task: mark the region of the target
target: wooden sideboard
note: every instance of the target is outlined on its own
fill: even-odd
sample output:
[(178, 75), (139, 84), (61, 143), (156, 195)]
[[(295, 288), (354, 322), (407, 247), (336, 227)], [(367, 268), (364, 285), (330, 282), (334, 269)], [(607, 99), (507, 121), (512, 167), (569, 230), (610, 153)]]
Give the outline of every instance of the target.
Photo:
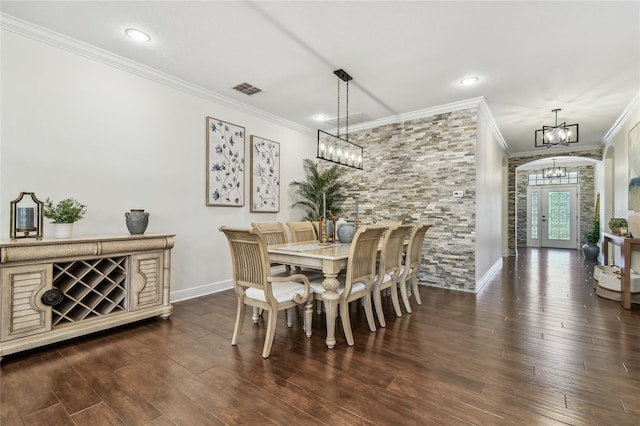
[(107, 329), (113, 327), (156, 316), (167, 320), (174, 310), (170, 302), (170, 275), (171, 249), (174, 244), (174, 235), (167, 234), (147, 235), (122, 235), (63, 239), (24, 239), (0, 242), (0, 360), (6, 355)]
[(631, 270), (631, 253), (634, 251), (640, 251), (640, 238), (629, 238), (609, 233), (603, 233), (603, 245), (602, 249), (603, 253), (603, 264), (608, 266), (609, 258), (609, 243), (621, 247), (621, 265), (617, 265), (621, 267), (621, 304), (626, 309), (631, 309), (631, 284), (630, 280)]

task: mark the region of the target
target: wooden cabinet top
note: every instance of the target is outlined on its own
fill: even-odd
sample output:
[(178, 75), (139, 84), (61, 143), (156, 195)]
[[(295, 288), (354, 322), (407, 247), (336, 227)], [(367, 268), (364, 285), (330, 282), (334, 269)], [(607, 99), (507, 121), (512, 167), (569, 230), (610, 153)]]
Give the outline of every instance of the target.
[(632, 238), (625, 236), (610, 233), (606, 232), (602, 232), (603, 236), (608, 238), (609, 239), (614, 243), (618, 245), (622, 245), (626, 242), (635, 244), (640, 243), (640, 238)]
[(51, 260), (61, 258), (69, 258), (99, 256), (121, 253), (128, 253), (144, 251), (163, 250), (172, 248), (174, 244), (173, 238), (175, 234), (152, 234), (134, 235), (121, 234), (117, 235), (85, 236), (62, 239), (39, 239), (27, 238), (0, 242), (0, 265), (18, 262)]

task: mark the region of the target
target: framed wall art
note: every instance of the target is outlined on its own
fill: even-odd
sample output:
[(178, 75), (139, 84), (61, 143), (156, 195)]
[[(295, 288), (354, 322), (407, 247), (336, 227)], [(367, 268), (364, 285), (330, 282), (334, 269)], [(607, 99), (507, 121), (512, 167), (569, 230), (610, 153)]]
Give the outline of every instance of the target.
[(257, 136), (251, 135), (251, 197), (250, 202), (251, 208), (251, 212), (279, 212), (280, 200), (280, 144)]
[(219, 206), (242, 207), (244, 203), (244, 179), (245, 157), (245, 128), (210, 117), (206, 117), (207, 133), (206, 143), (207, 151), (206, 155), (207, 159), (206, 187), (207, 195), (206, 202), (208, 206)]
[(628, 210), (640, 210), (640, 121), (629, 132), (628, 161), (629, 180), (628, 189)]

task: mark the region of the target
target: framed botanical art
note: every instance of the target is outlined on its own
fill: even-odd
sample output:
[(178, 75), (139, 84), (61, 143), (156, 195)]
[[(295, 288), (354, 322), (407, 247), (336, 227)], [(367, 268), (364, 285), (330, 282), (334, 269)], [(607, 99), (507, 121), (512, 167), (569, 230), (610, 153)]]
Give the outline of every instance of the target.
[(251, 212), (278, 212), (280, 203), (280, 144), (257, 136), (251, 135), (251, 198), (250, 202), (251, 208)]
[(628, 161), (629, 180), (628, 189), (628, 210), (640, 210), (640, 121), (629, 132)]
[(207, 136), (206, 140), (207, 154), (207, 171), (206, 176), (207, 206), (223, 206), (240, 207), (244, 205), (244, 179), (245, 157), (245, 128), (210, 117), (207, 117)]

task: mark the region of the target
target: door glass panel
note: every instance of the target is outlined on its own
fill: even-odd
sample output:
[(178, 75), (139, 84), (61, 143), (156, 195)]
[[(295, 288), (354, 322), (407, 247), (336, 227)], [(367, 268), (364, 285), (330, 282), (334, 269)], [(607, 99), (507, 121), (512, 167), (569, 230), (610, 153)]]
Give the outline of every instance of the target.
[(538, 232), (539, 232), (538, 227), (538, 220), (537, 220), (539, 213), (538, 208), (539, 210), (538, 199), (538, 192), (532, 192), (530, 202), (530, 217), (535, 219), (530, 221), (530, 233), (531, 231), (530, 237), (533, 239), (539, 239)]
[(550, 191), (548, 194), (548, 238), (551, 240), (563, 240), (568, 241), (570, 238), (570, 191)]

